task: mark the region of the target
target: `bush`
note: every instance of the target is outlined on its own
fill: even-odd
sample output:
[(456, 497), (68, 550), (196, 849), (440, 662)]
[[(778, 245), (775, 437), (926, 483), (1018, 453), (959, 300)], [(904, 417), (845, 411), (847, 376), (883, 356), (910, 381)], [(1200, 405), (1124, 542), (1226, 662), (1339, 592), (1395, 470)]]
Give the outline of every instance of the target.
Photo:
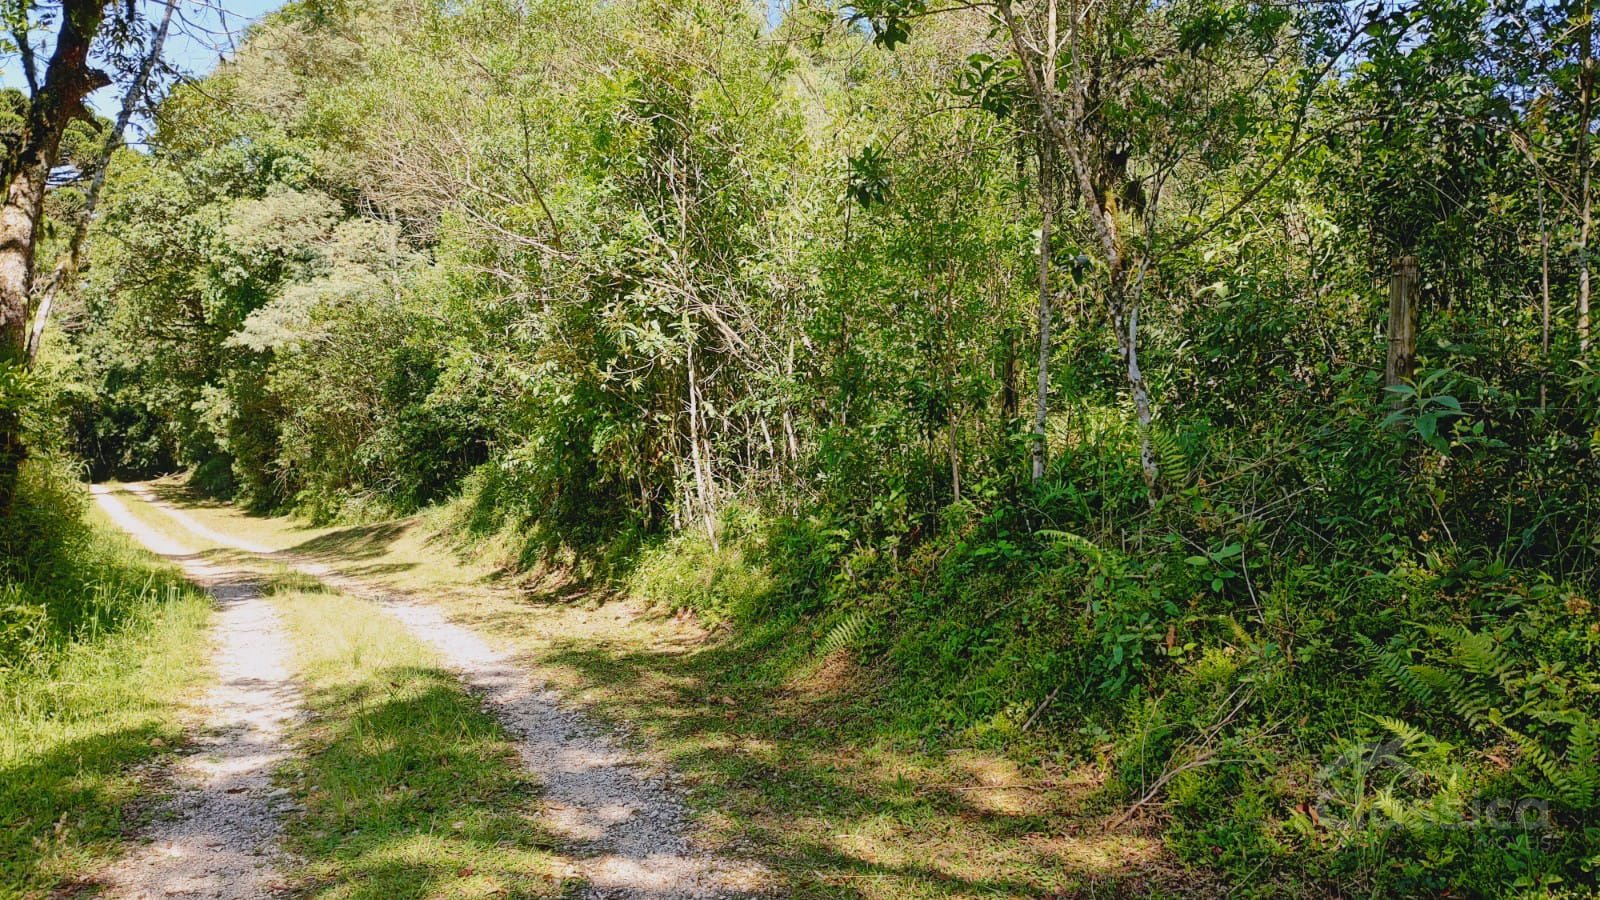
[(736, 508), (723, 517), (715, 543), (702, 527), (688, 528), (640, 551), (626, 582), (629, 592), (666, 611), (693, 610), (715, 624), (758, 616), (773, 598), (775, 583), (770, 571), (760, 562), (761, 536), (750, 530), (754, 516)]
[(73, 476), (72, 467), (63, 461), (49, 456), (36, 456), (22, 464), (18, 473), (17, 494), (11, 514), (0, 518), (0, 580), (30, 582), (49, 577), (82, 548), (89, 536), (82, 521), (88, 502), (83, 487)]

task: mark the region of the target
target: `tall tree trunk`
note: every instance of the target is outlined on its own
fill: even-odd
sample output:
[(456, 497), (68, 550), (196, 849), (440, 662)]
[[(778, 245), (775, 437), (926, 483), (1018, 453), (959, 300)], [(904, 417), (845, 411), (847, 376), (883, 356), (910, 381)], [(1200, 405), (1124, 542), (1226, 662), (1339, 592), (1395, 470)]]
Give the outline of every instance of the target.
[(946, 341), (943, 350), (943, 390), (947, 402), (946, 431), (953, 500), (958, 503), (962, 500), (962, 488), (960, 470), (960, 452), (958, 439), (961, 425), (961, 405), (956, 383), (956, 373), (959, 367), (954, 325), (956, 300), (953, 291), (947, 291), (945, 296), (947, 301), (943, 330)]
[(1001, 427), (1006, 435), (1010, 435), (1018, 412), (1017, 357), (1017, 328), (1007, 327), (1002, 331), (1003, 353), (999, 376), (1001, 383)]
[(1039, 157), (1039, 193), (1041, 209), (1041, 221), (1038, 257), (1038, 334), (1039, 338), (1036, 401), (1032, 449), (1032, 480), (1036, 482), (1043, 478), (1046, 462), (1046, 430), (1048, 410), (1049, 378), (1049, 365), (1051, 353), (1051, 242), (1052, 220), (1055, 203), (1053, 187), (1054, 155), (1052, 142), (1047, 135), (1041, 138)]
[(954, 502), (960, 503), (962, 499), (962, 486), (961, 479), (957, 424), (953, 419), (946, 430), (950, 470), (952, 481), (952, 494)]
[(1590, 310), (1591, 280), (1588, 249), (1593, 223), (1593, 205), (1591, 187), (1590, 131), (1593, 115), (1595, 64), (1593, 56), (1593, 17), (1590, 9), (1580, 32), (1580, 117), (1576, 154), (1579, 171), (1580, 207), (1580, 225), (1578, 243), (1579, 279), (1577, 303), (1577, 328), (1580, 358), (1587, 358), (1591, 342), (1590, 329)]
[[(1041, 480), (1045, 470), (1051, 336), (1051, 235), (1055, 205), (1055, 144), (1047, 127), (1040, 133), (1039, 167), (1039, 193), (1041, 205), (1041, 220), (1039, 258), (1039, 307), (1038, 311), (1039, 349), (1036, 408), (1031, 472), (1034, 483)], [(1045, 32), (1046, 49), (1043, 54), (1041, 78), (1048, 84), (1055, 83), (1058, 28), (1056, 0), (1049, 0), (1046, 13)], [(1041, 115), (1048, 119), (1047, 97), (1039, 96)], [(1014, 40), (1021, 37), (1013, 33)]]
[(708, 445), (702, 453), (701, 432), (702, 417), (699, 400), (699, 393), (694, 353), (694, 335), (689, 331), (686, 357), (688, 382), (689, 438), (696, 490), (708, 537), (714, 549), (718, 549), (718, 537), (716, 529), (716, 515)]
[(1547, 383), (1550, 365), (1551, 311), (1549, 251), (1549, 233), (1545, 215), (1545, 201), (1543, 184), (1539, 188), (1539, 220), (1541, 263), (1541, 360), (1540, 387), (1540, 411), (1545, 411), (1547, 407)]
[(91, 182), (66, 252), (61, 255), (40, 296), (26, 346), (27, 364), (31, 367), (37, 358), (43, 333), (48, 324), (56, 296), (80, 272), (89, 227), (105, 182), (111, 157), (122, 144), (123, 136), (135, 109), (148, 88), (150, 78), (161, 55), (178, 0), (167, 0), (161, 20), (153, 33), (150, 46), (134, 78), (124, 94), (118, 115), (101, 148)]
[[(996, 6), (1009, 33), (1025, 79), (1041, 114), (1046, 134), (1068, 159), (1077, 189), (1098, 240), (1107, 272), (1106, 305), (1124, 362), (1139, 425), (1141, 466), (1153, 506), (1158, 472), (1150, 446), (1151, 406), (1148, 388), (1138, 364), (1137, 349), (1138, 280), (1130, 283), (1130, 270), (1123, 251), (1114, 199), (1125, 185), (1121, 183), (1105, 183), (1102, 190), (1096, 190), (1098, 160), (1102, 158), (1101, 148), (1093, 147), (1083, 125), (1089, 118), (1087, 95), (1095, 74), (1083, 70), (1076, 48), (1077, 8), (1068, 11), (1068, 43), (1075, 63), (1063, 96), (1058, 95), (1056, 61), (1061, 49), (1056, 3), (1047, 4), (1042, 37), (1029, 40), (1010, 0), (999, 0)], [(1115, 179), (1125, 179), (1126, 172), (1114, 172)]]
[[(0, 346), (0, 353), (7, 362), (23, 362), (26, 346), (25, 325), (32, 282), (37, 222), (49, 166), (29, 162), (19, 167), (7, 186), (6, 200), (0, 210)], [(38, 152), (37, 157), (53, 158), (58, 148), (53, 145)]]
[(1126, 368), (1126, 375), (1134, 405), (1140, 440), (1140, 464), (1149, 492), (1148, 499), (1153, 507), (1156, 499), (1155, 490), (1158, 473), (1151, 442), (1152, 411), (1148, 388), (1138, 362), (1138, 304), (1130, 304), (1124, 313), (1113, 313), (1113, 326), (1117, 332)]
[[(27, 358), (27, 320), (32, 288), (38, 226), (49, 171), (58, 159), (61, 136), (70, 120), (89, 115), (82, 102), (89, 93), (109, 82), (105, 75), (89, 67), (89, 49), (106, 11), (99, 0), (63, 0), (54, 49), (40, 87), (31, 97), (16, 155), (4, 161), (5, 198), (0, 210), (0, 366), (24, 366)], [(8, 515), (13, 503), (18, 468), (25, 456), (19, 411), (9, 402), (0, 409), (0, 515)]]
[[(789, 463), (797, 463), (799, 454), (798, 442), (792, 414), (792, 396), (785, 396), (782, 414), (782, 423), (784, 431)], [(794, 368), (794, 339), (791, 335), (788, 341), (784, 371), (786, 391), (792, 391)]]

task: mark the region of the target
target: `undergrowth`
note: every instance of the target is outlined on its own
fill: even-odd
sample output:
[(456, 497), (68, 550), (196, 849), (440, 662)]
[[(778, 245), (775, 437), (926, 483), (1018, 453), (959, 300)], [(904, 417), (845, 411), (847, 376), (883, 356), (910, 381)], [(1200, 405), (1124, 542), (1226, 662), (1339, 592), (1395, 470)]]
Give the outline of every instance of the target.
[[(732, 506), (711, 533), (697, 522), (631, 554), (619, 586), (665, 610), (693, 610), (736, 645), (766, 647), (710, 688), (735, 692), (779, 685), (796, 670), (844, 653), (872, 671), (869, 731), (913, 750), (974, 746), (1095, 765), (1105, 774), (1095, 805), (1114, 826), (1160, 825), (1167, 847), (1187, 864), (1220, 872), (1247, 892), (1521, 894), (1587, 891), (1600, 871), (1600, 829), (1593, 824), (1600, 776), (1594, 710), (1600, 707), (1600, 617), (1589, 595), (1594, 559), (1575, 555), (1518, 496), (1571, 488), (1567, 510), (1585, 510), (1590, 487), (1573, 488), (1565, 459), (1512, 453), (1480, 426), (1497, 413), (1481, 406), (1461, 415), (1443, 446), (1405, 425), (1406, 409), (1386, 419), (1366, 400), (1369, 382), (1344, 381), (1349, 400), (1340, 418), (1260, 437), (1249, 445), (1203, 423), (1165, 431), (1155, 445), (1166, 475), (1152, 508), (1138, 481), (1134, 435), (1111, 410), (1075, 409), (1046, 480), (1032, 486), (1004, 473), (970, 483), (964, 500), (932, 509), (840, 498)], [(1517, 443), (1537, 443), (1556, 423), (1500, 410), (1498, 428), (1527, 431)], [(924, 486), (873, 486), (872, 497), (918, 496)]]

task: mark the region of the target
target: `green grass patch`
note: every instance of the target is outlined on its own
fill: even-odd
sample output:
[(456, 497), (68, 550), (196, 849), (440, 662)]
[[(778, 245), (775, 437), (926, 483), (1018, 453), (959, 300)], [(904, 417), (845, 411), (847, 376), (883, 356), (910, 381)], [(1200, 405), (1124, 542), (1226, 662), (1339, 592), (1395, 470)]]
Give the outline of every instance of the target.
[(122, 837), (139, 821), (152, 785), (147, 773), (182, 740), (182, 703), (199, 692), (206, 670), (205, 636), (210, 614), (210, 599), (183, 581), (178, 571), (136, 548), (97, 515), (86, 516), (81, 488), (36, 470), (25, 484), (23, 523), (32, 515), (53, 517), (56, 531), (33, 544), (26, 564), (0, 571), (0, 630), (6, 641), (0, 661), (0, 888), (0, 895), (39, 895), (90, 874), (116, 854)]
[(285, 771), (305, 810), (288, 828), (288, 848), (306, 861), (295, 887), (317, 897), (360, 898), (560, 895), (565, 888), (566, 868), (553, 837), (539, 824), (539, 789), (521, 769), (514, 748), (497, 725), (425, 648), (369, 603), (329, 592), (283, 591), (272, 597), (296, 640), (297, 664), (312, 717), (300, 736), (305, 754)]

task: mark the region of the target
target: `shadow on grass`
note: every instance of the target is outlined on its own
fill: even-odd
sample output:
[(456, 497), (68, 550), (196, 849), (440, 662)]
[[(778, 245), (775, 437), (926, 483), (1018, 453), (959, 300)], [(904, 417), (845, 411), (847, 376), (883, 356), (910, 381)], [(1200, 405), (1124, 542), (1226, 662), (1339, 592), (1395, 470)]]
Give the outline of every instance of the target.
[[(632, 723), (684, 773), (713, 839), (729, 842), (728, 852), (756, 857), (771, 869), (783, 896), (1128, 896), (1171, 891), (1179, 877), (1154, 841), (1137, 834), (1101, 834), (1097, 817), (1083, 814), (1083, 793), (1034, 779), (991, 785), (929, 753), (896, 748), (913, 743), (882, 690), (861, 672), (818, 673), (805, 623), (791, 617), (740, 630), (736, 639), (644, 649), (603, 638), (569, 640), (540, 655), (538, 663), (568, 671), (575, 683), (600, 689), (589, 695), (603, 715)], [(495, 787), (497, 776), (460, 774), (486, 751), (444, 752), (414, 742), (436, 740), (436, 699), (375, 699), (373, 683), (320, 693), (312, 705), (334, 709), (315, 729), (326, 746), (309, 764), (308, 817), (298, 848), (313, 863), (306, 890), (349, 897), (444, 892), (452, 879), (518, 870), (518, 865), (467, 860), (500, 852), (506, 828), (519, 828), (515, 789)], [(486, 633), (529, 633), (596, 597), (588, 585), (557, 580), (529, 585), (520, 607), (497, 605), (461, 621)], [(404, 530), (403, 522), (342, 529), (305, 542), (287, 553), (321, 557), (359, 578), (349, 561), (367, 561), (370, 573), (397, 570), (376, 561)], [(517, 851), (555, 859), (552, 835), (535, 828)], [(442, 688), (430, 670), (409, 669), (390, 686), (431, 684), (429, 695)], [(548, 875), (532, 893), (561, 890), (558, 878)], [(1196, 880), (1182, 892), (1206, 894), (1210, 887)]]
[(343, 527), (299, 543), (285, 550), (286, 554), (322, 562), (344, 562), (379, 558), (385, 555), (391, 547), (407, 530), (406, 520), (392, 520), (374, 524)]
[[(783, 896), (1126, 896), (1207, 890), (1162, 855), (1159, 841), (1135, 832), (1104, 833), (1094, 806), (1096, 785), (1041, 771), (1023, 772), (1002, 758), (975, 754), (967, 767), (955, 755), (917, 750), (878, 681), (840, 655), (820, 663), (810, 654), (805, 623), (789, 617), (754, 626), (723, 640), (655, 646), (580, 637), (557, 642), (535, 662), (564, 672), (571, 683), (594, 689), (585, 695), (606, 718), (627, 722), (652, 745), (662, 748), (693, 789), (690, 804), (700, 811), (714, 841), (727, 841), (734, 852), (751, 854), (775, 873)], [(522, 621), (514, 608), (462, 621), (485, 631), (550, 628)], [(525, 602), (549, 609), (557, 598), (535, 597)]]
[(267, 593), (294, 591), (305, 593), (325, 594), (338, 593), (335, 588), (312, 576), (282, 567), (263, 566), (263, 556), (248, 551), (225, 547), (217, 547), (178, 557), (172, 557), (173, 561), (197, 560), (215, 567), (226, 573), (205, 582), (206, 589), (215, 594), (219, 591), (245, 591)]
[(308, 727), (306, 756), (291, 773), (306, 811), (289, 829), (291, 848), (305, 860), (299, 889), (307, 894), (385, 900), (400, 897), (503, 891), (513, 896), (558, 896), (569, 887), (556, 839), (538, 823), (539, 789), (523, 775), (514, 750), (492, 721), (446, 672), (430, 668), (400, 666), (381, 669), (360, 680), (314, 690), (307, 700), (320, 716)]
[(175, 506), (194, 508), (231, 508), (234, 504), (228, 500), (218, 498), (205, 492), (184, 477), (164, 477), (145, 482), (158, 499)]
[[(380, 522), (340, 527), (306, 540), (282, 551), (286, 554), (319, 562), (341, 562), (381, 558), (389, 552), (393, 544), (405, 534), (411, 524), (406, 518)], [(173, 479), (163, 479), (146, 484), (159, 501), (180, 509), (239, 509), (232, 504), (209, 497), (186, 482)], [(388, 563), (364, 573), (379, 574), (413, 568), (411, 564)], [(247, 514), (253, 518), (258, 518), (257, 514)], [(363, 574), (360, 570), (349, 574)]]
[(150, 789), (145, 771), (182, 735), (175, 712), (183, 691), (199, 677), (208, 601), (175, 573), (92, 526), (80, 542), (50, 555), (50, 578), (21, 581), (0, 579), (0, 633), (14, 622), (23, 626), (5, 637), (27, 637), (26, 642), (0, 642), (0, 896), (42, 896), (60, 881), (90, 874), (116, 851), (118, 841), (143, 812), (142, 794)]
[(895, 722), (873, 687), (846, 675), (833, 684), (827, 671), (807, 680), (803, 655), (780, 647), (796, 630), (780, 626), (762, 629), (748, 642), (725, 642), (686, 652), (618, 650), (571, 643), (556, 649), (547, 662), (573, 670), (584, 684), (617, 685), (599, 703), (608, 715), (634, 722), (670, 752), (674, 765), (698, 784), (700, 805), (732, 818), (731, 832), (756, 845), (767, 866), (784, 874), (794, 892), (860, 895), (855, 883), (878, 882), (872, 896), (1004, 895), (1033, 896), (1092, 890), (1113, 895), (1142, 894), (1170, 874), (1157, 867), (1158, 845), (1138, 834), (1102, 834), (1097, 817), (1083, 815), (1082, 793), (1038, 781), (990, 784), (948, 764), (950, 758), (894, 749)]
[(151, 805), (140, 793), (147, 787), (139, 767), (164, 753), (156, 739), (173, 737), (153, 721), (148, 724), (91, 734), (61, 744), (0, 769), (0, 896), (25, 896), (61, 877), (88, 875), (80, 868), (88, 860), (105, 861)]

